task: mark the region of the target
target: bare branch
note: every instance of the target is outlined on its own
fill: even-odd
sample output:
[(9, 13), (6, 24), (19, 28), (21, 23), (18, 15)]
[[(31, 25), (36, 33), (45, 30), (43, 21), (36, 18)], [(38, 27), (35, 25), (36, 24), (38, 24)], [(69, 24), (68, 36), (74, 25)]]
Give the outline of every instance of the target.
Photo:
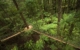
[(60, 39), (56, 38), (53, 36), (48, 35), (44, 33), (39, 32), (35, 30), (32, 30), (35, 32), (39, 34), (41, 34), (50, 38), (59, 42), (61, 42), (65, 44), (67, 44), (75, 48), (76, 48), (80, 49), (80, 47), (74, 45), (69, 42), (66, 43), (66, 42)]
[(25, 31), (28, 31), (32, 29), (32, 27), (33, 26), (29, 25), (29, 28), (25, 27), (24, 30), (21, 31), (10, 36), (1, 40), (1, 42), (3, 42), (12, 38), (20, 34)]

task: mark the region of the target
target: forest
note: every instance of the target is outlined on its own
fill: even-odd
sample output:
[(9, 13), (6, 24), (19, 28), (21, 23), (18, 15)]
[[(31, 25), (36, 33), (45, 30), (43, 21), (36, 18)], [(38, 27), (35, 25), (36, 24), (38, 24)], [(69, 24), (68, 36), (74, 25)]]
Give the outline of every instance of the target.
[(79, 40), (80, 36), (80, 0), (0, 0), (0, 50), (80, 50), (80, 38)]

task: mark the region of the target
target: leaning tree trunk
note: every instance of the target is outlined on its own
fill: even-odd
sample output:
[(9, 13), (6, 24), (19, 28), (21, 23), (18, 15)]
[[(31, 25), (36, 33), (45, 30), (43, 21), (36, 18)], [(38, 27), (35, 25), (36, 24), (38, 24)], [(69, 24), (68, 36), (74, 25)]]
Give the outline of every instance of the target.
[(76, 7), (76, 11), (80, 10), (80, 0), (77, 0)]
[[(20, 15), (24, 23), (27, 27), (28, 28), (29, 28), (27, 23), (26, 22), (26, 21), (22, 13), (23, 12), (19, 12)], [(15, 5), (18, 11), (19, 11), (19, 8), (17, 3), (16, 0), (13, 0), (13, 2)]]

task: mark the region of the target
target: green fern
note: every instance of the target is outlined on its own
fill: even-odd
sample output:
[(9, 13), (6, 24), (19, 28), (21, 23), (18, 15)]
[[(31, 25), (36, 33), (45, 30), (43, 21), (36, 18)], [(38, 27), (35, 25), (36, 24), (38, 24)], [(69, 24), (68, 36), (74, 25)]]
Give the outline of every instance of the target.
[(44, 25), (39, 28), (46, 31), (49, 29), (55, 29), (57, 26), (57, 24), (46, 24), (48, 25)]
[(44, 48), (43, 44), (44, 44), (42, 39), (39, 39), (36, 43), (36, 50), (42, 50), (43, 46)]

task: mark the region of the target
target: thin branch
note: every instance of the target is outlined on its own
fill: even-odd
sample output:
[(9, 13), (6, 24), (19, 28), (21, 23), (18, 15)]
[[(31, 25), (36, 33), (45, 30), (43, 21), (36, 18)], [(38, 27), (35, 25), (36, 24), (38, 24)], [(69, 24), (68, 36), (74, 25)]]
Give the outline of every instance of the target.
[(65, 44), (67, 44), (75, 48), (76, 48), (80, 49), (80, 47), (74, 45), (69, 42), (66, 43), (66, 42), (60, 39), (54, 37), (46, 34), (44, 33), (39, 32), (35, 30), (32, 30), (35, 32), (39, 34), (41, 34), (50, 38), (57, 41), (61, 42)]
[(25, 27), (24, 30), (21, 31), (10, 36), (1, 40), (1, 42), (3, 42), (12, 38), (20, 34), (25, 31), (28, 31), (32, 29), (32, 27), (33, 26), (29, 25), (29, 28)]
[(21, 31), (8, 37), (1, 40), (1, 42), (3, 42), (12, 38), (22, 33), (23, 32), (25, 32), (23, 31), (25, 30)]

